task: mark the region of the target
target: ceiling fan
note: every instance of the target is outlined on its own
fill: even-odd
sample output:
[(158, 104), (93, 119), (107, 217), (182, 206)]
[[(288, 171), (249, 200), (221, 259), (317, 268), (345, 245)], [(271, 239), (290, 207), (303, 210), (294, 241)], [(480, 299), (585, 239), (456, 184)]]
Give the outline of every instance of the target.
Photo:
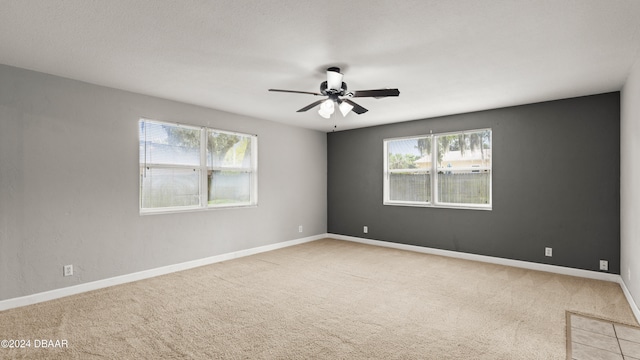
[(292, 93), (307, 94), (318, 96), (326, 96), (329, 98), (316, 101), (296, 111), (299, 112), (304, 112), (320, 105), (319, 114), (323, 117), (328, 119), (334, 113), (336, 105), (344, 117), (351, 111), (357, 114), (362, 114), (368, 111), (367, 109), (350, 100), (350, 98), (357, 97), (369, 97), (380, 98), (394, 96), (399, 96), (399, 89), (384, 89), (347, 91), (347, 84), (343, 81), (343, 75), (338, 67), (329, 67), (326, 72), (327, 74), (327, 81), (322, 82), (320, 86), (320, 93), (314, 92), (274, 89), (268, 91)]

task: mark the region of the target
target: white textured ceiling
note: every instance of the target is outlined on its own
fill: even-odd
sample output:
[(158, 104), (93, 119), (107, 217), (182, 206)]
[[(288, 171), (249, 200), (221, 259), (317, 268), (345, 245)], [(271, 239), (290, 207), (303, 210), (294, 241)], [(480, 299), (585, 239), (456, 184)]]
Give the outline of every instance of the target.
[[(0, 0), (0, 63), (98, 84), (323, 131), (338, 130), (620, 90), (640, 48), (640, 0), (443, 0), (397, 1), (345, 0), (305, 1), (281, 0), (256, 1), (222, 0), (180, 1), (122, 0)], [(400, 88), (399, 98), (359, 98), (354, 100), (370, 110), (366, 114), (343, 117), (337, 112), (329, 121), (320, 117), (315, 110), (297, 114), (296, 110), (318, 99), (314, 96), (267, 92), (271, 88), (317, 91), (328, 66), (341, 66), (350, 90), (385, 88)]]

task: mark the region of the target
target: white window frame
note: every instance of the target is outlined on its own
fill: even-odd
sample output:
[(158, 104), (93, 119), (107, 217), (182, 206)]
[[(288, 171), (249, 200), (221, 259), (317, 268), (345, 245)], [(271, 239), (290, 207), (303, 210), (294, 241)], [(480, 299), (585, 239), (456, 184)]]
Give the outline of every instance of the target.
[[(423, 135), (421, 136), (413, 136), (385, 139), (383, 143), (384, 159), (384, 183), (383, 190), (384, 204), (387, 205), (412, 206), (431, 206), (433, 199), (433, 166), (429, 168), (399, 169), (388, 169), (388, 142), (402, 140), (426, 138), (431, 137), (431, 135)], [(431, 177), (431, 201), (426, 202), (416, 201), (390, 200), (390, 196), (389, 181), (392, 173), (425, 173)]]
[[(255, 206), (257, 205), (257, 195), (258, 191), (257, 184), (257, 167), (258, 151), (257, 136), (243, 133), (220, 130), (211, 128), (205, 128), (203, 132), (205, 138), (204, 145), (204, 153), (205, 157), (203, 161), (207, 171), (203, 177), (204, 186), (207, 190), (203, 195), (204, 203), (210, 208), (221, 208)], [(237, 167), (211, 166), (207, 166), (206, 161), (206, 152), (208, 136), (209, 131), (223, 134), (236, 135), (244, 137), (249, 137), (251, 140), (251, 157), (250, 159), (251, 163), (249, 167)], [(208, 204), (208, 192), (207, 173), (209, 170), (214, 172), (217, 171), (231, 171), (246, 172), (250, 173), (250, 199), (248, 202), (227, 204)]]
[[(489, 167), (481, 167), (455, 168), (456, 171), (488, 171), (490, 175), (489, 178), (489, 200), (488, 204), (457, 203), (450, 203), (439, 201), (438, 196), (438, 171), (447, 172), (449, 168), (438, 166), (438, 149), (437, 140), (438, 136), (457, 135), (463, 133), (469, 133), (487, 131), (491, 131), (491, 148), (493, 148), (493, 136), (491, 128), (481, 128), (468, 130), (437, 133), (433, 133), (422, 135), (400, 137), (383, 139), (383, 200), (383, 205), (400, 206), (410, 206), (440, 208), (465, 209), (480, 210), (492, 210), (492, 198), (493, 160)], [(401, 169), (388, 169), (388, 143), (392, 141), (415, 139), (420, 139), (423, 138), (431, 138), (431, 167), (427, 168)], [(414, 201), (390, 200), (390, 176), (394, 173), (408, 173), (425, 173), (430, 175), (430, 201)]]
[[(146, 154), (143, 156), (145, 161), (139, 163), (140, 174), (139, 179), (139, 213), (142, 215), (197, 211), (225, 208), (257, 207), (258, 203), (258, 146), (257, 135), (222, 130), (200, 126), (190, 125), (179, 123), (153, 120), (144, 118), (140, 118), (138, 122), (138, 130), (141, 122), (170, 126), (186, 128), (200, 131), (200, 164), (196, 166), (192, 165), (166, 164), (160, 164), (150, 163), (146, 161)], [(152, 169), (192, 169), (199, 172), (199, 204), (190, 206), (180, 206), (153, 208), (143, 208), (143, 192), (144, 178), (145, 171)], [(251, 162), (250, 167), (233, 168), (220, 166), (216, 167), (207, 165), (207, 143), (209, 131), (246, 137), (251, 138)], [(217, 170), (250, 172), (250, 201), (244, 202), (226, 204), (208, 204), (208, 171), (214, 171)], [(138, 159), (141, 157), (139, 152)]]

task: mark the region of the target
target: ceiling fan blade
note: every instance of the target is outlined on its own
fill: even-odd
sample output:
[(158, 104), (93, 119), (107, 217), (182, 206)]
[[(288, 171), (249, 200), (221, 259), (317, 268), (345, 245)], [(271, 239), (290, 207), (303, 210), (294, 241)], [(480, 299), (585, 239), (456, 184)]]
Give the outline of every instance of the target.
[(365, 108), (348, 99), (342, 99), (342, 101), (343, 101), (353, 106), (353, 107), (352, 111), (356, 113), (357, 114), (362, 114), (368, 111), (369, 110)]
[(304, 94), (308, 94), (318, 96), (322, 96), (322, 94), (314, 92), (301, 91), (291, 90), (273, 89), (268, 89), (268, 91), (276, 92), (295, 93)]
[(331, 67), (327, 69), (327, 86), (329, 89), (340, 90), (342, 87), (343, 74), (341, 72), (340, 74), (340, 69), (336, 67)]
[(369, 97), (380, 98), (394, 96), (399, 96), (399, 90), (397, 89), (376, 89), (374, 90), (360, 90), (353, 92), (353, 96), (351, 97)]
[(299, 112), (304, 112), (320, 104), (326, 100), (327, 99), (322, 99), (324, 100), (319, 100), (308, 105), (296, 111)]

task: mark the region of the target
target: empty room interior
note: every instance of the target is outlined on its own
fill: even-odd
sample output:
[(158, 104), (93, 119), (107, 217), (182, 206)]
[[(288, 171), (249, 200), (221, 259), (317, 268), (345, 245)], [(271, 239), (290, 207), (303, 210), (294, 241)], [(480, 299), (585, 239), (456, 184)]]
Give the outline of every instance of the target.
[(32, 1), (0, 0), (0, 359), (177, 358), (216, 359), (640, 359), (640, 0), (424, 1), (139, 1)]

